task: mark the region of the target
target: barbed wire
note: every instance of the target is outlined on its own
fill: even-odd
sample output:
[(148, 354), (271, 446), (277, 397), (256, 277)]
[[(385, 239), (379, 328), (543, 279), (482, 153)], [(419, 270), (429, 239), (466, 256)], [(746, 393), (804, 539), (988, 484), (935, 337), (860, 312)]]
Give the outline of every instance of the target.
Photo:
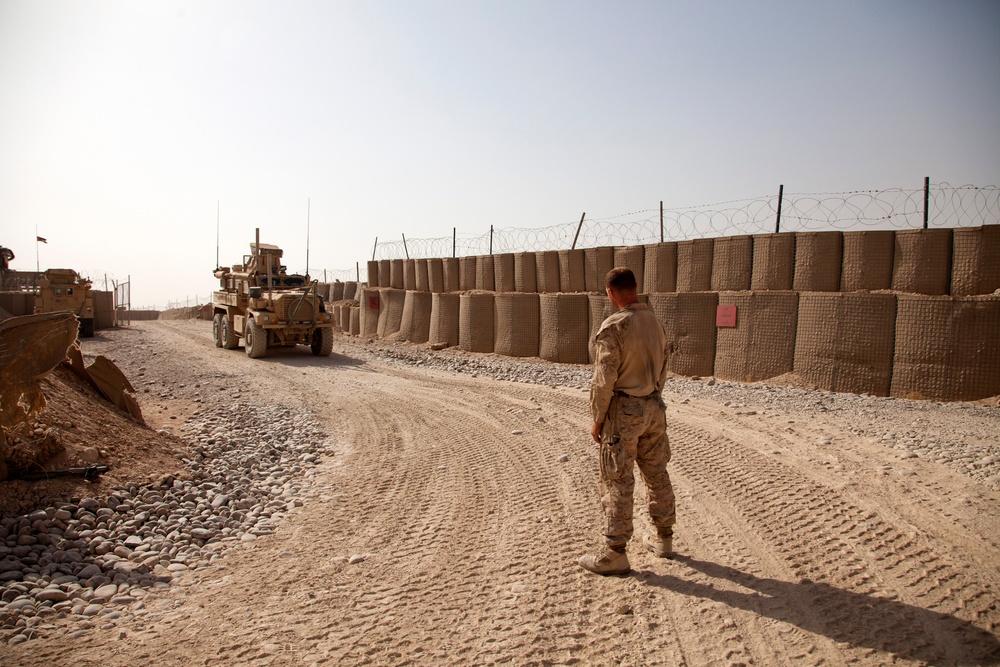
[[(924, 189), (891, 189), (822, 193), (784, 193), (779, 227), (777, 195), (674, 209), (664, 209), (662, 223), (659, 209), (648, 209), (597, 219), (585, 219), (582, 226), (576, 221), (537, 228), (503, 228), (475, 235), (379, 242), (376, 248), (376, 259), (426, 258), (553, 250), (570, 248), (579, 226), (578, 248), (643, 244), (722, 236), (783, 232), (885, 228), (890, 229), (920, 228), (924, 223)], [(928, 222), (931, 227), (966, 227), (1000, 223), (1000, 187), (965, 185), (955, 187), (945, 182), (932, 185), (929, 190)]]
[[(480, 234), (458, 234), (451, 236), (379, 242), (375, 250), (375, 259), (432, 258), (569, 249), (579, 228), (578, 248), (634, 245), (712, 237), (772, 233), (778, 228), (778, 195), (771, 195), (663, 210), (662, 218), (659, 209), (644, 209), (602, 218), (585, 219), (582, 225), (576, 220), (538, 228), (505, 227)], [(780, 232), (863, 229), (901, 229), (922, 227), (924, 218), (924, 188), (891, 188), (887, 189), (821, 193), (785, 193), (781, 199)], [(929, 187), (928, 224), (932, 227), (960, 227), (1000, 224), (1000, 186), (953, 185), (943, 182)], [(310, 269), (311, 277), (324, 282), (367, 282), (367, 262), (361, 261), (360, 266), (346, 269)], [(109, 290), (115, 282), (122, 283), (115, 274), (98, 270), (86, 270), (79, 272), (102, 287), (106, 274)], [(201, 296), (168, 301), (167, 308), (196, 305)]]

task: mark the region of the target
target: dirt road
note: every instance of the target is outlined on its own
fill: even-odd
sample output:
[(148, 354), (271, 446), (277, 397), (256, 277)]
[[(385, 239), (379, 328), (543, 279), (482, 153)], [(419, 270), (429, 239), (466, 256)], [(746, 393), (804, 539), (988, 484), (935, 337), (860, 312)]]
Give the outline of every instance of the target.
[[(600, 504), (596, 488), (597, 460), (587, 433), (586, 393), (576, 388), (517, 383), (380, 361), (365, 343), (339, 338), (332, 358), (319, 360), (302, 350), (258, 360), (212, 347), (208, 322), (145, 323), (97, 344), (133, 376), (141, 365), (144, 381), (174, 388), (170, 392), (142, 394), (144, 412), (154, 424), (177, 424), (195, 409), (219, 410), (226, 390), (267, 403), (307, 406), (326, 430), (335, 454), (323, 458), (309, 497), (268, 536), (239, 548), (216, 565), (188, 573), (172, 588), (146, 597), (144, 614), (120, 630), (95, 628), (84, 637), (35, 640), (7, 648), (0, 664), (151, 665), (767, 665), (1000, 664), (1000, 510), (999, 493), (945, 462), (914, 457), (862, 433), (908, 426), (926, 434), (961, 433), (997, 449), (997, 410), (878, 400), (871, 409), (845, 411), (840, 398), (817, 391), (811, 408), (760, 399), (761, 409), (749, 410), (703, 384), (685, 382), (667, 391), (672, 476), (678, 499), (677, 559), (660, 560), (632, 545), (630, 577), (601, 579), (578, 568), (575, 558), (599, 545)], [(638, 484), (637, 537), (649, 530)]]

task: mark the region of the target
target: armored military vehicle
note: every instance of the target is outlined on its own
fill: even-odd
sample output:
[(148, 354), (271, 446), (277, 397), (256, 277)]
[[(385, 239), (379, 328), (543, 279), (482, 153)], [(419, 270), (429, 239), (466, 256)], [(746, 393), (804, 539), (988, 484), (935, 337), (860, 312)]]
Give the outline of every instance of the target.
[(288, 274), (281, 262), (283, 251), (276, 246), (261, 243), (258, 228), (255, 242), (250, 244), (251, 254), (243, 256), (243, 263), (216, 269), (214, 275), (220, 282), (221, 289), (213, 293), (213, 333), (216, 346), (228, 349), (236, 349), (241, 338), (248, 358), (260, 358), (269, 348), (308, 345), (314, 355), (329, 356), (332, 351), (334, 321), (317, 289), (317, 281), (311, 281), (307, 275)]
[(94, 336), (94, 320), (93, 297), (91, 291), (91, 281), (80, 276), (76, 271), (69, 269), (49, 269), (42, 273), (38, 281), (34, 310), (35, 314), (69, 311), (76, 315), (79, 320), (79, 336), (83, 338)]

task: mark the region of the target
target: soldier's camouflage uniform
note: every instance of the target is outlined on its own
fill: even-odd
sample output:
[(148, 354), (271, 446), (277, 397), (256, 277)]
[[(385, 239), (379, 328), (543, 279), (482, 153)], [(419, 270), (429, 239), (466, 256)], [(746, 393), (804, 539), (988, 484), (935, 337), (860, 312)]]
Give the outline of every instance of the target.
[(636, 463), (648, 489), (650, 518), (660, 537), (671, 536), (675, 518), (675, 497), (666, 467), (671, 456), (666, 432), (665, 409), (661, 394), (666, 377), (670, 345), (663, 327), (646, 305), (636, 303), (627, 306), (604, 321), (595, 338), (595, 363), (590, 398), (593, 422), (603, 424), (600, 447), (600, 488), (606, 521), (605, 534), (608, 547), (623, 553), (633, 532), (633, 468)]

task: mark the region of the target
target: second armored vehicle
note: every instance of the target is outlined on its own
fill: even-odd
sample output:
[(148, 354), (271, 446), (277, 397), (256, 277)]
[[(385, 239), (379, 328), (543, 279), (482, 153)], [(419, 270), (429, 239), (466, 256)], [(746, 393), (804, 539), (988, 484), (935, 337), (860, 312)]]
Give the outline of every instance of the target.
[(38, 284), (34, 310), (34, 314), (68, 311), (74, 313), (79, 320), (79, 337), (85, 338), (94, 336), (94, 318), (93, 297), (91, 291), (91, 281), (80, 276), (76, 271), (69, 269), (50, 269), (41, 274)]

